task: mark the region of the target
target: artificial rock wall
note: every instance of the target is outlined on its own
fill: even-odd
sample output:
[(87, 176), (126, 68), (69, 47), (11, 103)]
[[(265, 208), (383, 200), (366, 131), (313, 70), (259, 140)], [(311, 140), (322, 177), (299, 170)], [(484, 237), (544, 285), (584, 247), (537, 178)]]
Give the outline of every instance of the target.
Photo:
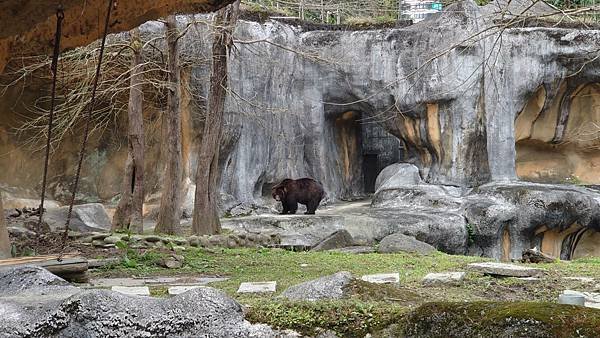
[[(598, 63), (594, 58), (600, 39), (600, 31), (551, 27), (511, 27), (501, 30), (490, 21), (489, 9), (465, 0), (452, 6), (438, 16), (406, 28), (355, 31), (315, 30), (294, 23), (240, 21), (235, 31), (236, 45), (229, 68), (231, 92), (226, 102), (227, 124), (222, 160), (222, 188), (233, 200), (256, 203), (269, 193), (271, 185), (286, 177), (310, 176), (322, 181), (331, 199), (352, 198), (370, 191), (377, 172), (391, 162), (410, 162), (416, 164), (426, 182), (470, 187), (491, 181), (513, 180), (519, 178), (556, 181), (573, 176), (588, 183), (598, 183), (598, 177), (590, 172), (598, 163), (597, 142), (598, 106), (594, 104), (599, 80)], [(188, 141), (184, 142), (189, 174), (194, 172), (196, 159), (194, 155), (200, 130), (198, 121), (204, 102), (190, 104), (189, 123), (185, 124)], [(210, 37), (207, 26), (200, 25), (181, 39), (184, 52), (202, 56), (209, 55)], [(122, 149), (119, 145), (109, 145), (91, 170), (121, 169)], [(201, 96), (206, 93), (209, 68), (189, 68), (191, 89)], [(104, 189), (103, 197), (118, 193), (119, 180), (97, 183)], [(147, 34), (162, 34), (161, 25), (155, 23), (142, 26)], [(123, 128), (114, 128), (108, 139), (124, 139)], [(12, 184), (17, 178), (0, 174), (2, 181)], [(0, 140), (5, 146), (16, 142), (8, 136)], [(160, 183), (159, 173), (151, 187), (156, 190)], [(578, 138), (584, 126), (587, 139)], [(150, 171), (158, 171), (160, 166), (150, 165)], [(28, 161), (25, 157), (20, 167), (27, 167)], [(25, 174), (14, 169), (15, 177)]]

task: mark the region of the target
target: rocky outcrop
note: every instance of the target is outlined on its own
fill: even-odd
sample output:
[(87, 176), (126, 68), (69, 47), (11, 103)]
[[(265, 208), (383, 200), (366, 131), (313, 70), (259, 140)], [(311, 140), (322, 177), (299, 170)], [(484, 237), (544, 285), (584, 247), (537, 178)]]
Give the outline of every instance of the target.
[(335, 274), (323, 277), (293, 286), (290, 287), (284, 291), (281, 295), (283, 297), (294, 300), (304, 300), (313, 301), (325, 299), (341, 299), (349, 294), (344, 289), (349, 285), (353, 278), (350, 272), (343, 271)]
[(429, 254), (436, 251), (434, 247), (426, 243), (417, 240), (411, 236), (407, 236), (401, 233), (396, 233), (386, 237), (379, 243), (378, 252), (383, 253), (394, 253), (401, 252), (416, 253), (424, 255)]
[[(555, 180), (572, 174), (588, 182), (598, 180), (591, 173), (596, 161), (592, 146), (597, 145), (596, 132), (585, 128), (597, 125), (598, 113), (584, 114), (586, 107), (594, 107), (598, 60), (589, 59), (589, 51), (597, 49), (599, 31), (553, 27), (498, 27), (489, 22), (489, 8), (466, 1), (453, 5), (440, 15), (406, 28), (354, 31), (309, 30), (297, 25), (269, 20), (263, 23), (240, 21), (236, 29), (236, 51), (230, 63), (231, 95), (226, 99), (227, 125), (222, 158), (222, 190), (238, 203), (263, 204), (273, 184), (287, 177), (311, 176), (322, 182), (331, 200), (354, 198), (375, 190), (375, 174), (394, 161), (415, 163), (425, 183), (474, 186), (494, 180), (515, 179), (518, 173), (530, 178), (557, 161), (531, 156), (519, 151), (543, 144), (563, 143), (580, 134), (590, 138), (577, 144), (578, 163), (548, 177)], [(120, 181), (112, 179), (124, 160), (120, 144), (103, 148), (95, 156), (94, 170), (83, 168), (86, 175), (94, 178), (98, 196), (105, 199), (118, 193)], [(181, 39), (184, 53), (201, 56), (210, 48), (209, 33), (201, 24)], [(189, 69), (191, 89), (201, 97), (206, 95), (208, 70), (205, 66)], [(199, 122), (192, 118), (184, 128), (191, 141), (184, 145), (193, 174), (196, 159), (193, 153)], [(27, 185), (10, 163), (0, 163), (7, 167), (5, 181)], [(151, 23), (143, 26), (146, 34), (162, 34), (162, 26)], [(205, 102), (192, 102), (190, 116), (200, 116)], [(158, 167), (149, 167), (148, 180), (156, 180)], [(12, 146), (4, 150), (20, 158)], [(555, 127), (546, 127), (552, 121), (559, 121)], [(503, 44), (495, 43), (501, 33)], [(94, 140), (100, 144), (111, 143), (106, 140)], [(566, 144), (561, 153), (570, 153)]]
[(169, 336), (188, 337), (197, 336), (224, 337), (282, 337), (287, 335), (260, 324), (251, 324), (244, 319), (242, 308), (237, 302), (216, 289), (208, 288), (197, 288), (171, 298), (165, 299), (126, 296), (113, 291), (97, 290), (84, 290), (68, 285), (58, 277), (54, 277), (41, 268), (28, 267), (0, 270), (0, 310), (3, 315), (0, 327), (3, 337), (45, 337), (156, 336)]

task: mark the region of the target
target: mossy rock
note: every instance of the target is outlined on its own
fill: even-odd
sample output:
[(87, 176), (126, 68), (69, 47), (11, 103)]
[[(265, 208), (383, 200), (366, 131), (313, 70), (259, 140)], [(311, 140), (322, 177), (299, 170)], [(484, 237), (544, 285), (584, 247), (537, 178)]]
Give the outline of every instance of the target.
[(398, 332), (399, 336), (420, 337), (526, 337), (530, 338), (561, 337), (600, 337), (600, 310), (582, 307), (552, 303), (510, 302), (505, 303), (495, 302), (451, 303), (428, 303), (413, 311), (404, 319), (403, 332)]

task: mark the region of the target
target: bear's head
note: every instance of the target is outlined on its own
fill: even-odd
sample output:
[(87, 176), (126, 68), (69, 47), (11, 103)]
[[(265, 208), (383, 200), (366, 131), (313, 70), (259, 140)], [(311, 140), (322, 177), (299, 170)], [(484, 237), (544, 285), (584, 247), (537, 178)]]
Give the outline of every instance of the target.
[(279, 186), (277, 186), (272, 188), (272, 197), (277, 201), (282, 201), (285, 197), (287, 193), (287, 189), (285, 187)]

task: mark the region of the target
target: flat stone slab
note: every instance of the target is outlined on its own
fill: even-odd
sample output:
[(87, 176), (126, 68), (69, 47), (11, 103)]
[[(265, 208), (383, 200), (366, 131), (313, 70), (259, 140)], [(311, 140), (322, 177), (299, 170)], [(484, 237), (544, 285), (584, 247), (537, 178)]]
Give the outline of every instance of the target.
[(426, 285), (443, 284), (447, 284), (456, 283), (462, 281), (466, 275), (466, 272), (445, 272), (443, 273), (429, 273), (423, 278), (422, 283)]
[(172, 296), (181, 294), (185, 292), (199, 288), (206, 287), (202, 285), (188, 285), (186, 286), (173, 286), (168, 288), (168, 294)]
[(390, 283), (399, 283), (399, 273), (384, 273), (382, 274), (364, 275), (360, 278), (364, 281), (371, 283), (381, 284)]
[(585, 306), (588, 307), (593, 308), (600, 309), (600, 293), (588, 292), (583, 292), (571, 290), (565, 290), (564, 289), (563, 294), (568, 295), (576, 295), (583, 296), (585, 299)]
[(245, 282), (241, 283), (239, 289), (236, 291), (239, 293), (267, 293), (276, 291), (276, 281), (270, 281), (268, 282)]
[(481, 263), (472, 263), (467, 266), (471, 269), (485, 274), (497, 276), (518, 277), (537, 277), (543, 275), (544, 270), (537, 268), (533, 268), (527, 267), (511, 264), (492, 262), (485, 262)]
[(148, 287), (146, 286), (135, 286), (131, 287), (123, 286), (113, 286), (110, 290), (117, 292), (127, 295), (134, 296), (150, 296), (150, 291)]
[(228, 280), (228, 278), (216, 277), (157, 277), (153, 278), (105, 278), (93, 279), (89, 281), (90, 286), (100, 288), (107, 288), (115, 286), (126, 286), (128, 287), (138, 286), (169, 285), (173, 286), (186, 285), (204, 285), (215, 282), (219, 282)]
[(144, 286), (144, 279), (126, 278), (100, 278), (98, 279), (93, 279), (88, 282), (92, 287), (105, 288), (119, 286), (129, 287), (140, 286)]

